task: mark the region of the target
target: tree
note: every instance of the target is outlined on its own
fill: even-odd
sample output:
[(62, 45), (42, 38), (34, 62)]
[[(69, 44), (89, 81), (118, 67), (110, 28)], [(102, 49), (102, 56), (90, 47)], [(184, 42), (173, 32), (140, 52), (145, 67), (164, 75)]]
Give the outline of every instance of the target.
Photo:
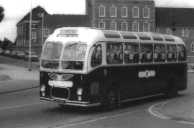
[(3, 20), (4, 16), (4, 8), (0, 6), (0, 22)]
[(8, 38), (4, 38), (4, 40), (1, 45), (1, 47), (3, 50), (10, 49), (12, 44), (13, 44), (12, 41), (11, 42)]

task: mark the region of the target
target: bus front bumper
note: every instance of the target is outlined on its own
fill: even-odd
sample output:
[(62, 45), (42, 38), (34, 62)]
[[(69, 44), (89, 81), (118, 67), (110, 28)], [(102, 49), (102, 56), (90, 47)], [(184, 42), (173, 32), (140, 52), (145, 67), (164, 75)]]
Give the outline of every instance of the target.
[(93, 103), (82, 101), (74, 101), (65, 99), (57, 98), (50, 98), (40, 97), (40, 100), (43, 100), (50, 101), (65, 105), (70, 106), (87, 107), (85, 108), (90, 107), (94, 107), (99, 106), (102, 104), (100, 103)]

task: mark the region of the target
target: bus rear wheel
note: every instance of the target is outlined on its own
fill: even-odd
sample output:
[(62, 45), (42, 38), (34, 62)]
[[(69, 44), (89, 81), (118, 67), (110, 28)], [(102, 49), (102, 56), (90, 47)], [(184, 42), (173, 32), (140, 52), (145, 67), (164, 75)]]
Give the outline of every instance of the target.
[(175, 84), (175, 81), (171, 79), (171, 80), (168, 81), (168, 86), (166, 92), (167, 93), (165, 93), (167, 98), (172, 98), (177, 96), (178, 94), (178, 90)]

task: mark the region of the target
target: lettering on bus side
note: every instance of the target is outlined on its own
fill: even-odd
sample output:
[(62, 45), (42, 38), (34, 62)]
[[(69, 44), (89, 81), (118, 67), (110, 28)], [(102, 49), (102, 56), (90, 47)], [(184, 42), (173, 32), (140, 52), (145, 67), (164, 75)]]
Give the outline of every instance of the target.
[(146, 78), (155, 77), (156, 76), (156, 72), (153, 70), (146, 70), (144, 71), (139, 71), (138, 74), (138, 78)]

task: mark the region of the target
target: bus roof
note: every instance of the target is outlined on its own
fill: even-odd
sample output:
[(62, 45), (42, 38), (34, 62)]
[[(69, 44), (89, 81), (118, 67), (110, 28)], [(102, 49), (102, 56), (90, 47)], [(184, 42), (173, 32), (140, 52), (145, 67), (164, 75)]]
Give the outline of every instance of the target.
[(46, 41), (57, 41), (62, 42), (64, 43), (68, 41), (78, 41), (87, 43), (88, 45), (92, 45), (96, 43), (97, 42), (101, 41), (108, 42), (106, 41), (113, 42), (133, 42), (150, 43), (154, 43), (173, 44), (183, 44), (184, 46), (184, 43), (182, 39), (176, 36), (172, 35), (163, 34), (150, 32), (131, 32), (121, 31), (107, 30), (103, 30), (95, 29), (87, 27), (63, 27), (55, 30), (54, 33), (50, 35)]

